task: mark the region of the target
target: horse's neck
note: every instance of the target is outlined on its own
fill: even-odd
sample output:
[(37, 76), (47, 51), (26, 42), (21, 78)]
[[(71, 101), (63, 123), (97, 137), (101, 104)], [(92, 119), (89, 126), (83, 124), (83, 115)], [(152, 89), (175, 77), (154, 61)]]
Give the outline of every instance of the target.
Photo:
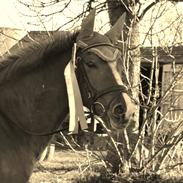
[[(0, 144), (1, 142), (0, 151), (0, 159), (2, 159), (8, 169), (7, 176), (14, 170), (21, 179), (20, 174), (24, 173), (25, 180), (29, 176), (33, 165), (33, 161), (37, 159), (48, 143), (52, 136), (38, 136), (25, 132), (27, 131), (39, 133), (49, 132), (55, 130), (66, 116), (68, 112), (68, 108), (67, 93), (64, 76), (64, 70), (71, 57), (71, 48), (69, 51), (53, 58), (53, 63), (51, 59), (49, 64), (34, 70), (26, 75), (12, 82), (7, 83), (1, 87), (0, 98)], [(3, 172), (1, 170), (4, 168), (0, 160), (0, 177)], [(20, 126), (26, 129), (25, 130), (21, 130)], [(16, 167), (18, 162), (20, 166)], [(26, 181), (18, 181), (22, 183)], [(13, 169), (12, 166), (16, 166)]]
[[(60, 100), (61, 103), (58, 104), (58, 106), (54, 106), (47, 111), (51, 111), (49, 112), (54, 113), (59, 116), (58, 124), (55, 125), (58, 127), (60, 122), (60, 125), (67, 115), (69, 111), (68, 101), (68, 97), (66, 84), (64, 74), (65, 69), (67, 65), (71, 60), (71, 54), (72, 54), (70, 50), (67, 50), (69, 51), (63, 53), (60, 57), (56, 58), (58, 59), (58, 64), (55, 65), (55, 71), (52, 75), (57, 75), (57, 77), (51, 76), (49, 73), (49, 77), (51, 77), (55, 78), (48, 82), (54, 83), (54, 79), (57, 80), (58, 78), (58, 81), (55, 81), (55, 84), (52, 84), (50, 89), (51, 91), (53, 90), (52, 96), (50, 100), (50, 101), (54, 101), (54, 99), (56, 104), (57, 100)], [(49, 105), (51, 105), (49, 101), (47, 98)], [(54, 96), (57, 95), (59, 96)], [(55, 91), (55, 95), (54, 93)], [(54, 127), (54, 124), (53, 125)]]

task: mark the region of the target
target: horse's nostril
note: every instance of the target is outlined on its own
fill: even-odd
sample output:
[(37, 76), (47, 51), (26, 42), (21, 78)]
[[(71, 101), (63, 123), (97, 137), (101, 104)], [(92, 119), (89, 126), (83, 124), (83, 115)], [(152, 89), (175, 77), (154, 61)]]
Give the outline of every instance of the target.
[(122, 105), (120, 104), (118, 104), (114, 106), (113, 109), (113, 114), (118, 116), (122, 116), (124, 113), (124, 109)]

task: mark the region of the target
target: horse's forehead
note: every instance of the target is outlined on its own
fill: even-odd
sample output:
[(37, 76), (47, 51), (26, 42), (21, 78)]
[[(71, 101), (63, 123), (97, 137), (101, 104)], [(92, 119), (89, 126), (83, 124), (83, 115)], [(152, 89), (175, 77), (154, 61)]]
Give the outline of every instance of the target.
[[(110, 68), (112, 72), (117, 83), (120, 85), (122, 84), (122, 82), (120, 74), (118, 71), (117, 66), (117, 61), (119, 56), (120, 58), (120, 51), (116, 48), (109, 46), (97, 46), (99, 47), (95, 47), (88, 50), (88, 52), (94, 53), (96, 55), (104, 61), (106, 61)], [(90, 45), (104, 43), (111, 44), (111, 43), (108, 37), (104, 35), (102, 35), (94, 31), (93, 36), (89, 37), (84, 40), (82, 40), (85, 44)]]
[[(106, 46), (107, 45), (103, 46), (97, 46), (90, 49), (87, 51), (91, 52), (95, 54), (103, 60), (106, 61), (113, 61), (117, 60), (117, 56), (119, 55), (120, 51), (118, 49), (111, 46)], [(104, 35), (102, 35), (96, 32), (95, 33), (94, 31), (93, 36), (90, 37), (85, 40), (82, 41), (89, 46), (91, 45), (104, 44), (112, 45), (108, 37)]]

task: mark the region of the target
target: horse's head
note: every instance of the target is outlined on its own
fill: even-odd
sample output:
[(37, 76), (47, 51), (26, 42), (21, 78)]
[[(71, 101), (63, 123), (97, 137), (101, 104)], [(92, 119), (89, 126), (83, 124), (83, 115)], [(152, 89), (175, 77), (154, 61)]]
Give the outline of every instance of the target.
[(119, 63), (122, 63), (122, 53), (118, 47), (115, 44), (120, 37), (122, 28), (124, 23), (125, 15), (122, 16), (116, 23), (109, 32), (104, 35), (98, 33), (93, 31), (95, 15), (95, 10), (93, 10), (84, 20), (81, 27), (81, 30), (77, 38), (77, 44), (79, 48), (77, 52), (77, 75), (79, 82), (84, 103), (88, 107), (97, 115), (100, 117), (106, 122), (106, 126), (109, 128), (119, 129), (125, 127), (133, 116), (135, 111), (135, 106), (128, 94), (127, 88), (123, 85), (120, 74), (119, 69)]

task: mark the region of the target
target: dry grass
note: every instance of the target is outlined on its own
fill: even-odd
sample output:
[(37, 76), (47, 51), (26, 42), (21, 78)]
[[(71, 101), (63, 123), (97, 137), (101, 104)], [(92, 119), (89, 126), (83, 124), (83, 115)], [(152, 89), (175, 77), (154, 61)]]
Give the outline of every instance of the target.
[(108, 172), (104, 167), (101, 162), (97, 161), (89, 155), (87, 157), (87, 153), (83, 151), (79, 153), (75, 153), (70, 151), (56, 151), (54, 160), (45, 162), (37, 163), (33, 173), (30, 180), (30, 183), (104, 183), (102, 182), (109, 183), (166, 183), (179, 183), (183, 182), (183, 171), (175, 169), (169, 172), (165, 172), (161, 175), (153, 174), (144, 174), (146, 175), (136, 173), (132, 173), (129, 175), (116, 175)]
[(81, 178), (86, 174), (84, 173), (91, 171), (93, 165), (97, 163), (89, 156), (87, 156), (86, 152), (82, 152), (76, 153), (69, 151), (58, 151), (55, 153), (55, 157), (53, 161), (38, 162), (36, 166), (30, 180), (30, 183), (58, 183), (62, 182), (63, 183), (72, 183)]

